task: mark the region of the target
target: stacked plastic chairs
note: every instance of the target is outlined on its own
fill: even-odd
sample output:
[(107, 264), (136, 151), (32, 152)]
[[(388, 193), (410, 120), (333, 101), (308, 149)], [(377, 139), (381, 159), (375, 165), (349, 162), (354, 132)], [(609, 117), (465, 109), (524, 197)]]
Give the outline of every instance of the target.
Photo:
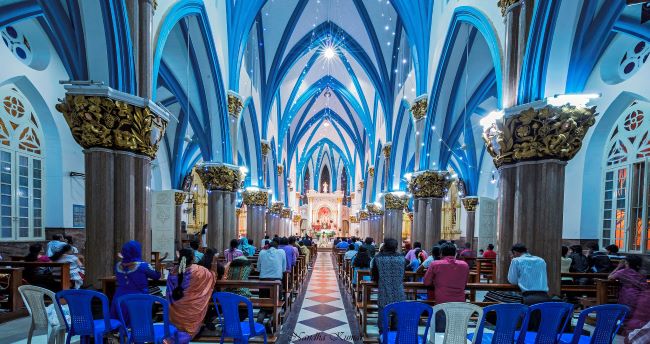
[(47, 344), (64, 344), (66, 330), (65, 319), (58, 305), (54, 307), (58, 322), (58, 324), (53, 325), (48, 321), (47, 310), (45, 304), (45, 297), (49, 297), (53, 303), (56, 299), (55, 293), (47, 289), (36, 286), (28, 285), (23, 285), (18, 288), (20, 294), (31, 317), (31, 323), (26, 343), (31, 344), (34, 331), (45, 329), (48, 331), (47, 338)]
[[(267, 337), (266, 330), (263, 324), (255, 322), (253, 316), (253, 307), (251, 301), (246, 298), (236, 294), (225, 292), (217, 292), (213, 294), (213, 300), (219, 318), (222, 331), (220, 343), (223, 343), (225, 337), (232, 338), (236, 341), (242, 343), (247, 343), (251, 337), (262, 336), (265, 344), (267, 343)], [(242, 303), (247, 306), (248, 321), (239, 321), (239, 307)], [(219, 312), (219, 305), (221, 308), (221, 312)]]
[[(567, 344), (607, 344), (612, 343), (614, 337), (620, 328), (626, 316), (630, 312), (629, 307), (619, 304), (608, 304), (596, 306), (583, 310), (579, 315), (577, 323), (573, 334), (564, 334), (561, 336), (560, 343)], [(582, 335), (584, 325), (586, 319), (590, 314), (594, 314), (596, 318), (596, 323), (593, 331), (590, 336)]]
[[(73, 336), (77, 335), (81, 336), (82, 342), (89, 342), (91, 336), (96, 344), (102, 344), (104, 335), (111, 333), (118, 330), (122, 339), (125, 335), (124, 328), (121, 321), (116, 319), (111, 319), (109, 315), (109, 304), (107, 296), (98, 292), (87, 290), (64, 290), (56, 293), (56, 300), (60, 308), (63, 300), (66, 302), (70, 311), (71, 323), (66, 325), (68, 332), (65, 343), (69, 344)], [(92, 301), (95, 299), (101, 300), (103, 319), (94, 320), (92, 308)]]
[[(514, 343), (518, 333), (525, 333), (525, 331), (521, 331), (520, 324), (528, 312), (528, 307), (522, 304), (495, 304), (483, 308), (483, 317), (481, 318), (476, 332), (467, 336), (473, 343), (480, 344), (510, 344)], [(486, 319), (489, 313), (495, 313), (496, 317), (496, 325), (493, 332), (489, 333), (485, 331)]]
[[(420, 344), (425, 343), (430, 325), (432, 316), (432, 310), (430, 306), (426, 304), (417, 302), (399, 302), (387, 305), (383, 311), (384, 314), (381, 320), (383, 323), (383, 329), (389, 329), (389, 318), (392, 316), (397, 319), (397, 331), (384, 331), (380, 339), (380, 343), (416, 343)], [(426, 325), (423, 336), (418, 335), (418, 329), (421, 318), (424, 313), (427, 316)]]
[[(121, 321), (127, 329), (127, 343), (142, 343), (149, 342), (158, 344), (162, 344), (165, 339), (170, 338), (174, 338), (174, 343), (179, 343), (178, 331), (169, 321), (169, 306), (167, 300), (146, 294), (133, 294), (123, 296), (118, 299), (119, 311), (119, 316)], [(160, 304), (163, 309), (163, 323), (152, 323), (154, 304)]]

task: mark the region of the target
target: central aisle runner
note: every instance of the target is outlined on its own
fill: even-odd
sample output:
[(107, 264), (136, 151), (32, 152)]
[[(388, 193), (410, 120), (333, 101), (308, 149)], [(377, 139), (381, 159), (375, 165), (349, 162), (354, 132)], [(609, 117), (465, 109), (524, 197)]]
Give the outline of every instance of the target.
[(324, 252), (318, 254), (311, 276), (294, 331), (292, 342), (301, 344), (312, 343), (353, 343), (354, 341), (345, 308), (336, 277), (336, 271), (333, 265), (331, 252)]

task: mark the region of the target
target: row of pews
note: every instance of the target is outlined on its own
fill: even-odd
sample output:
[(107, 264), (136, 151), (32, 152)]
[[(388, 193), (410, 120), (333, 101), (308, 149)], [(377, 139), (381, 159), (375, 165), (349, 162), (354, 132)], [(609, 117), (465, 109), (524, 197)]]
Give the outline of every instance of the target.
[[(358, 269), (355, 273), (350, 261), (344, 259), (345, 250), (333, 249), (333, 257), (337, 271), (337, 276), (346, 287), (348, 293), (353, 301), (359, 328), (365, 342), (378, 342), (378, 337), (369, 330), (369, 325), (376, 325), (378, 320), (378, 308), (377, 304), (378, 286), (376, 282), (371, 281), (371, 273), (369, 269)], [(620, 286), (618, 282), (607, 280), (608, 273), (565, 273), (561, 276), (576, 283), (561, 285), (562, 299), (576, 304), (576, 311), (594, 305), (610, 303), (616, 303)], [(466, 301), (483, 307), (497, 302), (486, 301), (483, 296), (490, 292), (520, 292), (516, 285), (495, 283), (496, 275), (495, 259), (473, 258), (467, 263), (472, 266), (466, 287)], [(422, 266), (416, 271), (406, 271), (403, 284), (407, 299), (435, 305), (435, 301), (426, 299), (428, 287), (421, 283), (426, 271)], [(577, 284), (580, 280), (588, 282), (583, 284)]]
[[(318, 253), (317, 246), (309, 247), (309, 258), (301, 254), (291, 271), (285, 271), (282, 281), (259, 280), (259, 274), (256, 270), (258, 257), (257, 253), (253, 256), (248, 258), (252, 265), (252, 270), (248, 280), (232, 280), (218, 279), (215, 284), (214, 291), (230, 291), (241, 288), (248, 288), (254, 296), (250, 299), (256, 315), (261, 309), (269, 310), (270, 317), (269, 324), (271, 331), (268, 335), (268, 341), (272, 343), (276, 342), (282, 327), (291, 311), (297, 306), (295, 302), (299, 294), (306, 286), (308, 270), (315, 260)], [(102, 290), (111, 299), (115, 292), (115, 276), (102, 278)], [(218, 342), (219, 337), (201, 335), (193, 340), (200, 342)], [(225, 265), (224, 257), (215, 257), (213, 264), (213, 271), (217, 271), (216, 266), (220, 263)], [(166, 280), (162, 279), (158, 281), (150, 281), (150, 285), (166, 286)], [(250, 340), (254, 342), (261, 339), (256, 337)]]

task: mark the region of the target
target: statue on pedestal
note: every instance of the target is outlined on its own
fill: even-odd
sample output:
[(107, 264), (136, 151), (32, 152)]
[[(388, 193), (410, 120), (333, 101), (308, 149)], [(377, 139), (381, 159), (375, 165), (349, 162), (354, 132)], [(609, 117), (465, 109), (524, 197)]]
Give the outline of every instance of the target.
[(322, 192), (324, 193), (328, 193), (328, 185), (325, 181), (322, 186)]

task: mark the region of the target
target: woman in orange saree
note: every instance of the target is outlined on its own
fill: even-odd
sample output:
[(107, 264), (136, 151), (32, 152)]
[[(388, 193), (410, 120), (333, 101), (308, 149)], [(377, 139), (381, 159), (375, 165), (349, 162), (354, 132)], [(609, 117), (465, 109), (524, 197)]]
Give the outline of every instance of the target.
[(169, 309), (170, 320), (179, 330), (187, 333), (192, 337), (196, 336), (200, 329), (206, 314), (215, 283), (215, 276), (213, 272), (197, 264), (193, 264), (194, 256), (193, 251), (189, 249), (183, 249), (180, 251), (179, 266), (170, 273), (167, 282), (167, 298), (170, 304), (170, 311)]

